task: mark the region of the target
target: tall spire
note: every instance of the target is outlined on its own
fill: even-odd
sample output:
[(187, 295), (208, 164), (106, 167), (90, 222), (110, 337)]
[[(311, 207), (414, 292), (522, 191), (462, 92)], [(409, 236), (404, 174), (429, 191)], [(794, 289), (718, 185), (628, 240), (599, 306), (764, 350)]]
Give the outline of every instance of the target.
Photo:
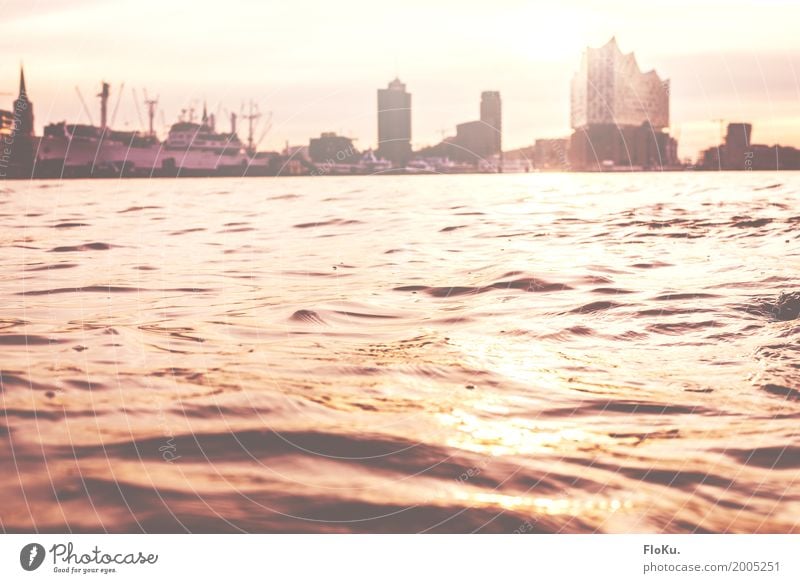
[(203, 110), (202, 121), (204, 125), (207, 124), (208, 120), (207, 108), (207, 104), (204, 100)]
[(17, 135), (24, 136), (33, 136), (34, 130), (33, 105), (29, 99), (27, 93), (23, 66), (20, 62), (20, 72), (19, 95), (14, 102), (14, 110), (16, 122), (15, 131)]
[(24, 70), (22, 64), (20, 64), (20, 74), (19, 93), (20, 97), (27, 96), (26, 87), (25, 83)]

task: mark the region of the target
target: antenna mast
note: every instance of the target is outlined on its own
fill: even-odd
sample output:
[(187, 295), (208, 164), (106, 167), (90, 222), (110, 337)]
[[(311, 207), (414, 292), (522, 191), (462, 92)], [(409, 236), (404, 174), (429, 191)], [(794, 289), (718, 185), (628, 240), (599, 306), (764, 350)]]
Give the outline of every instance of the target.
[(157, 96), (155, 99), (149, 99), (147, 93), (146, 88), (144, 91), (145, 101), (144, 101), (147, 106), (148, 110), (149, 128), (149, 136), (155, 136), (154, 125), (154, 120), (156, 109), (159, 99)]
[(251, 99), (249, 106), (249, 114), (244, 115), (244, 118), (248, 120), (248, 151), (252, 154), (255, 150), (253, 138), (253, 134), (254, 126), (253, 122), (261, 117), (261, 113), (258, 112), (257, 105), (256, 107)]
[(107, 126), (107, 104), (110, 92), (110, 86), (107, 82), (102, 82), (102, 88), (101, 92), (96, 96), (101, 98), (101, 129), (105, 130)]

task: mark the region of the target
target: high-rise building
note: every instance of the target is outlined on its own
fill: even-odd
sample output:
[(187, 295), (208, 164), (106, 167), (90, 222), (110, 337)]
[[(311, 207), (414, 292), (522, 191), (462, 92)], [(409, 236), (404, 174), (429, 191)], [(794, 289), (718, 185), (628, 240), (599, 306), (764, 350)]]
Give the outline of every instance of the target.
[(387, 89), (378, 89), (378, 156), (390, 161), (396, 166), (405, 166), (411, 157), (411, 94), (406, 91), (406, 86), (397, 78), (388, 84)]
[(445, 157), (457, 162), (498, 170), (502, 169), (502, 105), (500, 91), (485, 91), (481, 94), (480, 111), (480, 119), (457, 124), (456, 129), (456, 135), (445, 139), (438, 145), (422, 150), (423, 154), (429, 157)]
[(733, 170), (740, 170), (752, 165), (752, 159), (753, 155), (751, 147), (752, 124), (746, 123), (730, 123), (727, 127), (723, 161), (723, 165), (726, 169)]
[(574, 169), (594, 169), (610, 166), (660, 168), (677, 164), (674, 142), (664, 130), (669, 126), (669, 81), (661, 79), (654, 70), (642, 74), (633, 53), (623, 54), (613, 38), (600, 48), (586, 48), (579, 69), (572, 79), (571, 90), (571, 126), (574, 131), (570, 147), (570, 160)]
[(724, 143), (708, 149), (702, 153), (698, 164), (701, 169), (712, 170), (731, 170), (735, 171), (760, 170), (800, 170), (800, 150), (789, 146), (758, 144), (752, 143), (752, 137), (753, 127), (751, 123), (729, 123)]
[(480, 120), (491, 129), (490, 140), (491, 145), (490, 152), (493, 155), (499, 155), (502, 150), (502, 103), (499, 91), (485, 91), (481, 93)]

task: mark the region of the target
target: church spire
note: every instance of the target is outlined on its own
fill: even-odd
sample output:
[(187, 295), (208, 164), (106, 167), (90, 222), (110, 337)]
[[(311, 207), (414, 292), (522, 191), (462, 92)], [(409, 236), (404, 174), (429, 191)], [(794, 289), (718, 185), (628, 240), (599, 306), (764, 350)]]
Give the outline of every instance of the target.
[(15, 134), (22, 136), (33, 136), (34, 130), (33, 105), (29, 99), (27, 93), (23, 66), (20, 63), (20, 72), (19, 95), (14, 102), (15, 128)]
[(20, 64), (20, 73), (19, 94), (20, 98), (27, 97), (26, 86), (25, 81), (24, 70), (22, 64)]

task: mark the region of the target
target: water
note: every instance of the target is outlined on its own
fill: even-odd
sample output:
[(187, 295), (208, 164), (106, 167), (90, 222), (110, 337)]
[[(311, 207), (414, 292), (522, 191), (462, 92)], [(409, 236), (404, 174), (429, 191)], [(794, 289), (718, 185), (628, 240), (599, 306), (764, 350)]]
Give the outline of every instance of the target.
[(800, 173), (674, 174), (447, 176), (38, 182), (5, 183), (0, 194), (0, 337), (3, 415), (0, 419), (0, 526), (4, 531), (291, 532), (800, 532), (800, 326), (798, 297), (778, 295), (800, 291)]

